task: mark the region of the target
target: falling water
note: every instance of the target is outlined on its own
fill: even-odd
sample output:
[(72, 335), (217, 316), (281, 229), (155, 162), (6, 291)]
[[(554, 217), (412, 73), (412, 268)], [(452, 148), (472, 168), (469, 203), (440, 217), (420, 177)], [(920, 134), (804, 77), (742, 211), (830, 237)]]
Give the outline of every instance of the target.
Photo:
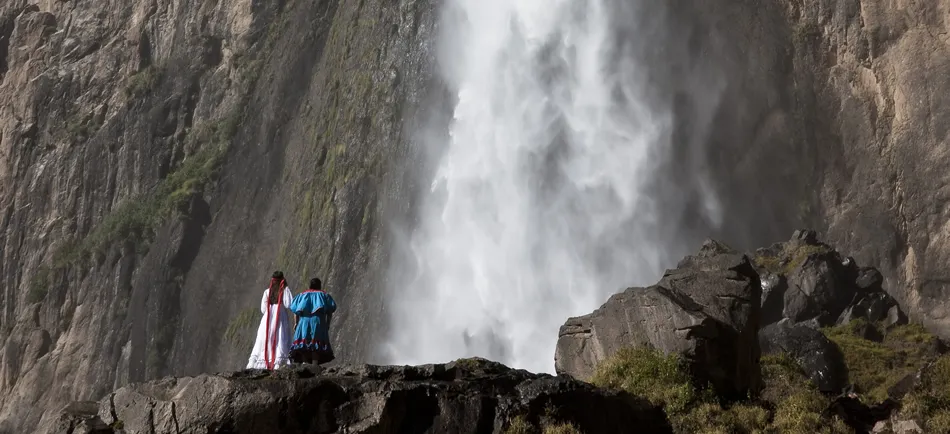
[[(408, 248), (415, 264), (413, 276), (401, 286), (392, 302), (391, 335), (388, 348), (390, 362), (412, 364), (446, 361), (460, 357), (481, 356), (537, 372), (552, 372), (558, 328), (569, 317), (590, 312), (623, 287), (652, 282), (684, 247), (660, 234), (669, 227), (654, 181), (658, 163), (668, 157), (673, 116), (670, 104), (650, 104), (648, 76), (640, 66), (648, 40), (639, 40), (614, 19), (621, 7), (629, 14), (637, 13), (632, 3), (603, 0), (448, 0), (441, 20), (442, 77), (458, 97), (447, 140), (435, 145), (440, 160)], [(704, 213), (717, 214), (715, 199), (709, 193)]]

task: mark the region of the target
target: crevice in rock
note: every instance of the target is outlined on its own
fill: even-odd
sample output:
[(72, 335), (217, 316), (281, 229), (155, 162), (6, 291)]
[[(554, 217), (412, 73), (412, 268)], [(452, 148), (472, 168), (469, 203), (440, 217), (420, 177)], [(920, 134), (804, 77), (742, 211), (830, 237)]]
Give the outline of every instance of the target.
[(1, 82), (9, 68), (9, 63), (8, 63), (10, 40), (14, 27), (14, 20), (12, 14), (4, 17), (0, 18), (0, 80)]

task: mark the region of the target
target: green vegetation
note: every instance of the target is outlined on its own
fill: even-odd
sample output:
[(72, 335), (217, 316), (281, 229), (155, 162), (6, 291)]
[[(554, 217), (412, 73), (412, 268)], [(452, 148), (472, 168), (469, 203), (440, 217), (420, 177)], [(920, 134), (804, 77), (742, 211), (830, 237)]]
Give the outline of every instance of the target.
[(828, 246), (822, 245), (797, 245), (799, 246), (786, 245), (785, 249), (777, 255), (764, 255), (756, 256), (753, 260), (756, 266), (763, 268), (772, 273), (787, 275), (791, 273), (805, 262), (810, 256), (828, 253), (832, 251)]
[(456, 366), (462, 369), (469, 370), (473, 370), (477, 369), (480, 364), (479, 360), (474, 358), (461, 358), (454, 361)]
[(163, 73), (163, 69), (153, 66), (149, 66), (144, 69), (133, 74), (128, 80), (124, 90), (126, 97), (133, 98), (139, 98), (149, 94), (158, 85), (161, 80)]
[(525, 418), (521, 416), (516, 416), (510, 423), (508, 427), (504, 432), (506, 434), (529, 434), (534, 432), (535, 428)]
[(936, 338), (928, 333), (922, 326), (915, 324), (900, 326), (886, 332), (883, 342), (880, 343), (865, 339), (859, 335), (859, 331), (868, 325), (866, 321), (858, 319), (849, 324), (823, 329), (824, 334), (842, 350), (849, 373), (849, 378), (864, 401), (871, 403), (881, 402), (888, 397), (888, 389), (906, 376), (916, 372), (936, 356), (935, 348)]
[(635, 395), (644, 397), (656, 405), (662, 405), (671, 416), (682, 414), (698, 401), (698, 394), (691, 383), (691, 379), (681, 359), (676, 355), (665, 356), (662, 352), (648, 347), (622, 348), (617, 354), (600, 365), (591, 382), (597, 386), (623, 389)]
[(522, 416), (516, 416), (510, 423), (504, 434), (536, 434), (540, 432), (540, 434), (582, 434), (582, 432), (572, 424), (568, 423), (557, 423), (546, 420), (542, 420), (540, 429), (533, 425)]
[(602, 387), (621, 388), (635, 395), (641, 396), (664, 408), (676, 432), (710, 434), (753, 433), (789, 433), (793, 434), (846, 433), (850, 431), (839, 419), (825, 419), (821, 413), (829, 403), (817, 390), (797, 364), (787, 357), (765, 357), (761, 360), (763, 377), (766, 386), (759, 398), (737, 403), (725, 404), (718, 402), (708, 388), (696, 389), (681, 358), (676, 355), (665, 355), (661, 352), (647, 347), (623, 349), (598, 367), (592, 382)]
[(40, 266), (35, 274), (31, 277), (27, 297), (27, 303), (37, 303), (42, 301), (48, 293), (51, 285), (52, 272), (49, 267)]
[(230, 344), (238, 344), (243, 336), (243, 333), (247, 330), (252, 329), (255, 323), (257, 323), (261, 316), (259, 310), (254, 308), (247, 308), (232, 318), (226, 330), (224, 340)]
[(922, 372), (918, 388), (904, 398), (900, 416), (905, 419), (913, 419), (923, 422), (926, 432), (950, 432), (950, 353), (937, 359)]

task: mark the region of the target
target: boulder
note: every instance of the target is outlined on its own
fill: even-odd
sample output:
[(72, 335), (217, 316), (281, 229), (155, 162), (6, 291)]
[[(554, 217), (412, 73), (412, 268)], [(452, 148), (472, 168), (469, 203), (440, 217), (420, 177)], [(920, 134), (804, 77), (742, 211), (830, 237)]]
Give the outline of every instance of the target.
[(680, 353), (689, 363), (696, 379), (702, 384), (709, 383), (719, 395), (725, 398), (741, 398), (760, 387), (758, 328), (761, 292), (759, 278), (748, 257), (712, 240), (706, 240), (698, 254), (684, 258), (676, 269), (668, 270), (658, 284), (645, 288), (631, 288), (613, 296), (594, 313), (569, 319), (560, 329), (555, 358), (556, 372), (587, 380), (592, 377), (597, 365), (624, 347), (648, 345), (668, 353)]
[(859, 267), (853, 258), (843, 256), (832, 247), (819, 241), (813, 231), (796, 231), (789, 241), (757, 250), (754, 261), (757, 270), (763, 278), (762, 316), (764, 326), (786, 319), (798, 324), (814, 320), (821, 326), (843, 324), (859, 318), (874, 322), (886, 321), (895, 324), (906, 320), (897, 303), (882, 287), (883, 279), (880, 272), (871, 267)]
[(625, 433), (634, 425), (648, 432), (671, 433), (672, 429), (661, 409), (624, 392), (602, 390), (567, 377), (533, 374), (480, 359), (464, 359), (450, 364), (415, 366), (340, 366), (329, 368), (306, 366), (287, 367), (273, 372), (249, 370), (229, 374), (165, 379), (122, 387), (98, 403), (98, 416), (90, 419), (88, 408), (62, 420), (75, 422), (57, 425), (52, 432), (65, 434), (71, 432), (67, 427), (83, 424), (101, 433), (270, 433), (482, 433), (503, 432), (517, 416), (536, 425), (547, 419), (572, 424), (584, 432)]
[(822, 333), (814, 328), (801, 324), (793, 324), (787, 319), (760, 329), (758, 336), (762, 355), (777, 355), (783, 353), (796, 360), (819, 390), (826, 393), (839, 393), (848, 383), (848, 375), (843, 356), (839, 348)]

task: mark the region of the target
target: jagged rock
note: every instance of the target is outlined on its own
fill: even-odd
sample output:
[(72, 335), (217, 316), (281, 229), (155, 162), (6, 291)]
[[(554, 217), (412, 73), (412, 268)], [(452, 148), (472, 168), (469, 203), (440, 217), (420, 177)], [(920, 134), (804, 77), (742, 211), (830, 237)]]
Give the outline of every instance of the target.
[[(673, 432), (661, 409), (625, 392), (602, 390), (570, 378), (533, 374), (481, 359), (465, 359), (450, 364), (415, 366), (387, 366), (291, 367), (272, 372), (248, 370), (229, 374), (165, 379), (122, 387), (100, 402), (95, 424), (102, 433), (136, 432), (213, 433), (483, 433), (502, 432), (514, 417), (520, 416), (536, 424), (543, 415), (559, 422), (570, 422), (584, 432), (599, 433), (628, 432), (631, 426), (647, 432)], [(60, 425), (49, 433), (69, 433)], [(81, 415), (88, 417), (88, 408)]]
[(760, 375), (758, 366), (759, 348), (756, 334), (758, 323), (761, 289), (759, 279), (748, 258), (715, 241), (707, 240), (698, 254), (686, 257), (675, 269), (667, 271), (658, 284), (645, 288), (631, 288), (613, 296), (603, 305), (591, 314), (570, 319), (561, 327), (555, 357), (556, 370), (582, 379), (590, 379), (598, 364), (625, 346), (650, 345), (667, 353), (678, 353), (685, 356), (700, 382), (709, 381), (721, 396), (741, 396), (759, 387)]
[(908, 320), (906, 316), (903, 312), (897, 304), (889, 308), (885, 319), (884, 326), (887, 328), (893, 328), (891, 327), (907, 324)]
[(899, 406), (898, 402), (890, 399), (886, 400), (882, 403), (869, 406), (863, 403), (854, 395), (849, 393), (835, 398), (825, 412), (834, 414), (839, 417), (858, 434), (867, 433), (871, 432), (877, 424), (881, 421), (887, 420), (891, 415)]
[(883, 278), (879, 271), (872, 267), (862, 267), (858, 272), (857, 278), (855, 280), (856, 286), (862, 290), (869, 291), (881, 290), (881, 286), (883, 282)]
[(831, 393), (838, 393), (847, 385), (848, 375), (843, 356), (839, 348), (819, 331), (813, 328), (800, 324), (794, 324), (787, 320), (783, 320), (778, 323), (767, 326), (761, 329), (758, 336), (762, 355), (786, 353), (798, 362), (812, 381), (822, 392)]
[(111, 434), (115, 431), (109, 426), (98, 416), (99, 406), (95, 401), (77, 401), (66, 405), (61, 411), (59, 418), (52, 427), (50, 432), (76, 434)]
[(893, 418), (886, 421), (879, 421), (874, 427), (871, 432), (874, 434), (911, 434), (924, 433), (924, 431), (915, 420), (900, 420)]
[(768, 278), (763, 286), (762, 311), (763, 325), (771, 324), (786, 318), (799, 324), (814, 319), (821, 326), (847, 323), (855, 319), (862, 318), (872, 322), (884, 321), (896, 306), (895, 323), (903, 315), (895, 300), (881, 288), (883, 279), (878, 271), (871, 267), (858, 267), (853, 258), (843, 257), (830, 246), (819, 241), (812, 231), (796, 231), (789, 241), (756, 251), (757, 270)]

